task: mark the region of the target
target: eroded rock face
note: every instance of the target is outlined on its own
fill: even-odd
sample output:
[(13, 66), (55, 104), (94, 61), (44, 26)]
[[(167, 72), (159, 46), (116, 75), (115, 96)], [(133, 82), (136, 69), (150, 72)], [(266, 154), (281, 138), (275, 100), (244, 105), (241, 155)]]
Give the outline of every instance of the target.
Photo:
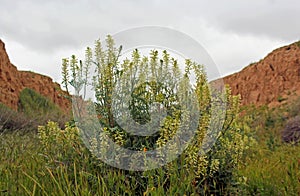
[(16, 67), (10, 61), (5, 49), (5, 45), (0, 39), (0, 102), (17, 111), (18, 106), (19, 96), (20, 92), (26, 87), (34, 90), (44, 96), (47, 97), (65, 111), (70, 111), (71, 107), (70, 101), (64, 97), (68, 94), (63, 91), (58, 83), (54, 83), (50, 77), (27, 71), (18, 71)]
[[(275, 50), (268, 55), (262, 60), (256, 63), (251, 64), (239, 72), (230, 75), (223, 78), (224, 83), (229, 85), (234, 95), (241, 94), (241, 100), (243, 105), (254, 104), (259, 106), (266, 104), (270, 106), (276, 106), (294, 98), (295, 97), (300, 96), (300, 47), (295, 43)], [(50, 77), (44, 76), (36, 73), (25, 71), (18, 71), (16, 67), (11, 63), (5, 49), (5, 45), (0, 39), (0, 102), (16, 110), (18, 106), (19, 94), (25, 87), (30, 88), (49, 98), (56, 104), (66, 111), (70, 111), (71, 105), (68, 99), (64, 97), (68, 94), (61, 90), (59, 83), (54, 83)], [(216, 84), (219, 80), (211, 82)]]
[[(262, 60), (256, 63), (251, 64), (239, 72), (225, 77), (223, 79), (225, 84), (228, 84), (231, 88), (233, 94), (236, 95), (240, 94), (242, 103), (244, 105), (250, 104), (276, 106), (294, 98), (300, 95), (300, 47), (295, 43), (275, 50), (269, 54)], [(215, 83), (219, 81), (212, 81)]]

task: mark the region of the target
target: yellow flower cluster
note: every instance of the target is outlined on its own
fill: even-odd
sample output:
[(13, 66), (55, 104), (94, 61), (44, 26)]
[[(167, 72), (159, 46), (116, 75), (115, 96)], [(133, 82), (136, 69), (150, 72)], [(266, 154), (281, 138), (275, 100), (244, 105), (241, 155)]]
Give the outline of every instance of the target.
[(45, 154), (43, 155), (51, 162), (56, 162), (63, 163), (67, 162), (71, 159), (76, 155), (82, 155), (84, 148), (81, 142), (79, 135), (79, 129), (70, 125), (71, 124), (67, 122), (63, 131), (56, 122), (49, 121), (46, 126), (38, 126), (38, 135)]

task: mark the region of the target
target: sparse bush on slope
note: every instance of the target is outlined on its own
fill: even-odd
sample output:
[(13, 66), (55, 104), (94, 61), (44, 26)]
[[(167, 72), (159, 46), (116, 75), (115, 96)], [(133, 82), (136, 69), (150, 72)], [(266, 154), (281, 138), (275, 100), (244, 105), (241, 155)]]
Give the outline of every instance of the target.
[(300, 41), (297, 41), (296, 44), (300, 49)]
[(7, 131), (25, 130), (28, 131), (36, 131), (38, 126), (45, 124), (50, 120), (54, 120), (58, 122), (62, 128), (66, 121), (70, 120), (70, 116), (66, 114), (56, 105), (51, 101), (45, 97), (39, 94), (33, 90), (28, 88), (26, 88), (21, 91), (19, 99), (18, 107), (18, 111), (13, 110), (1, 103), (0, 104), (0, 132)]
[(32, 121), (35, 122), (35, 126), (37, 129), (37, 125), (41, 125), (47, 123), (47, 121), (55, 120), (59, 123), (62, 128), (64, 124), (64, 123), (70, 119), (59, 107), (52, 102), (52, 101), (33, 90), (28, 88), (25, 88), (21, 91), (19, 100), (18, 111), (22, 113), (28, 118)]
[(285, 127), (282, 132), (282, 139), (284, 142), (291, 143), (298, 143), (300, 140), (300, 116), (296, 116), (288, 121)]
[(30, 129), (31, 125), (31, 124), (28, 118), (22, 114), (15, 111), (0, 103), (0, 132), (6, 131), (21, 130), (26, 130)]
[(287, 111), (288, 113), (290, 118), (293, 117), (300, 115), (300, 97), (299, 97), (296, 99), (291, 104), (290, 103)]

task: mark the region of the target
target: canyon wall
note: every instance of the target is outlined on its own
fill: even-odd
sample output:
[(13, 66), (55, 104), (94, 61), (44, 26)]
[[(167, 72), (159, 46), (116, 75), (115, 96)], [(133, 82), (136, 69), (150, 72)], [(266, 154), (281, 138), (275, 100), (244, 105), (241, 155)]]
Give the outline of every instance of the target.
[(7, 53), (5, 48), (5, 44), (0, 40), (0, 102), (17, 111), (18, 106), (19, 96), (20, 92), (25, 88), (29, 88), (34, 90), (40, 94), (48, 98), (61, 108), (64, 111), (70, 111), (71, 107), (70, 101), (65, 97), (69, 94), (62, 90), (59, 84), (54, 82), (50, 77), (42, 75), (28, 71), (19, 71), (16, 66), (13, 65), (10, 61)]
[[(244, 105), (254, 104), (259, 106), (262, 105), (277, 106), (299, 96), (300, 94), (300, 42), (279, 48), (270, 53), (263, 59), (256, 63), (251, 64), (239, 72), (230, 75), (222, 78), (224, 83), (230, 86), (233, 94), (236, 95), (240, 94), (242, 103)], [(213, 83), (218, 83), (221, 79), (211, 82)]]

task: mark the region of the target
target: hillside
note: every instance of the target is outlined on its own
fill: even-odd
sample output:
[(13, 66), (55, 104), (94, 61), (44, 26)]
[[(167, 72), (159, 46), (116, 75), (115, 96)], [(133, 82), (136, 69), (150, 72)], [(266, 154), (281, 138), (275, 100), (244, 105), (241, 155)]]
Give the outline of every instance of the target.
[[(61, 112), (46, 96), (62, 108), (70, 109), (68, 100), (61, 95), (67, 95), (51, 78), (30, 72), (19, 71), (10, 62), (1, 41), (0, 60), (0, 101), (23, 112), (15, 112), (0, 103), (0, 195), (51, 195), (56, 192), (60, 195), (171, 195), (300, 195), (300, 145), (294, 145), (295, 139), (291, 143), (282, 142), (281, 133), (288, 123), (290, 131), (283, 136), (298, 136), (300, 99), (296, 102), (291, 101), (293, 96), (299, 95), (299, 47), (295, 44), (280, 48), (272, 52), (264, 59), (247, 67), (240, 72), (224, 78), (225, 82), (231, 86), (234, 94), (241, 94), (243, 103), (278, 105), (290, 100), (293, 104), (275, 108), (263, 107), (245, 107), (242, 115), (238, 115), (240, 110), (236, 97), (230, 96), (222, 101), (228, 106), (224, 108), (224, 120), (219, 120), (218, 116), (212, 116), (214, 109), (210, 104), (211, 97), (206, 93), (196, 93), (196, 101), (203, 100), (201, 107), (195, 107), (195, 111), (191, 113), (180, 107), (171, 107), (164, 121), (156, 133), (147, 137), (128, 133), (122, 127), (115, 124), (110, 112), (111, 106), (110, 98), (112, 94), (107, 93), (103, 96), (104, 104), (96, 108), (100, 126), (93, 126), (94, 120), (87, 119), (87, 123), (78, 122), (79, 127), (74, 126), (74, 121), (61, 118)], [(138, 91), (131, 94), (139, 101), (133, 102), (132, 119), (149, 119), (139, 109), (151, 104), (152, 101)], [(196, 85), (206, 91), (207, 81), (200, 79), (206, 73), (200, 72)], [(200, 122), (195, 131), (189, 129), (192, 122)], [(103, 84), (102, 92), (110, 92), (111, 86)], [(109, 63), (116, 55), (109, 55), (106, 50), (103, 54), (108, 57)], [(100, 69), (111, 70), (111, 64), (106, 64)], [(202, 151), (208, 135), (208, 150)], [(160, 69), (159, 61), (153, 65), (155, 71)], [(182, 152), (178, 149), (183, 143), (188, 145)], [(155, 96), (153, 100), (162, 103), (160, 96)], [(219, 135), (210, 144), (210, 136), (216, 137), (215, 132)], [(100, 72), (104, 78), (112, 72)], [(165, 99), (164, 89), (157, 91)], [(199, 119), (194, 119), (194, 113), (200, 113)], [(128, 153), (120, 149), (127, 149), (135, 154)], [(296, 124), (291, 124), (289, 120), (297, 120)], [(218, 133), (214, 127), (220, 125)], [(134, 65), (131, 60), (126, 66)], [(178, 133), (182, 124), (184, 129)], [(184, 140), (191, 135), (189, 141)], [(116, 142), (112, 146), (110, 141)]]
[[(222, 78), (225, 84), (228, 84), (231, 88), (234, 95), (241, 94), (242, 105), (254, 104), (258, 106), (266, 104), (272, 107), (279, 105), (293, 99), (300, 95), (300, 50), (299, 43), (293, 43), (293, 44), (279, 48), (271, 52), (263, 59), (256, 63), (251, 64), (239, 72), (233, 74)], [(216, 83), (221, 80), (217, 80), (212, 83)]]
[[(234, 95), (241, 94), (242, 104), (245, 105), (254, 104), (258, 106), (266, 104), (270, 106), (276, 106), (293, 99), (300, 95), (300, 48), (298, 43), (293, 43), (293, 44), (279, 48), (273, 51), (260, 61), (249, 65), (239, 72), (230, 75), (223, 78), (224, 83), (229, 85)], [(63, 96), (67, 94), (61, 88), (59, 84), (54, 82), (50, 77), (27, 71), (19, 71), (10, 61), (5, 49), (5, 45), (0, 39), (0, 102), (17, 111), (20, 92), (26, 87), (32, 89), (51, 100), (61, 108), (66, 111), (70, 110), (70, 102)], [(213, 81), (214, 84), (218, 83), (220, 80)]]
[(19, 71), (16, 66), (13, 65), (10, 61), (5, 48), (5, 44), (0, 40), (0, 102), (17, 111), (18, 105), (20, 92), (25, 88), (29, 88), (34, 90), (40, 94), (48, 98), (65, 111), (69, 111), (71, 107), (69, 100), (65, 98), (66, 92), (63, 91), (58, 83), (53, 82), (53, 81), (50, 77), (42, 75), (28, 71)]

